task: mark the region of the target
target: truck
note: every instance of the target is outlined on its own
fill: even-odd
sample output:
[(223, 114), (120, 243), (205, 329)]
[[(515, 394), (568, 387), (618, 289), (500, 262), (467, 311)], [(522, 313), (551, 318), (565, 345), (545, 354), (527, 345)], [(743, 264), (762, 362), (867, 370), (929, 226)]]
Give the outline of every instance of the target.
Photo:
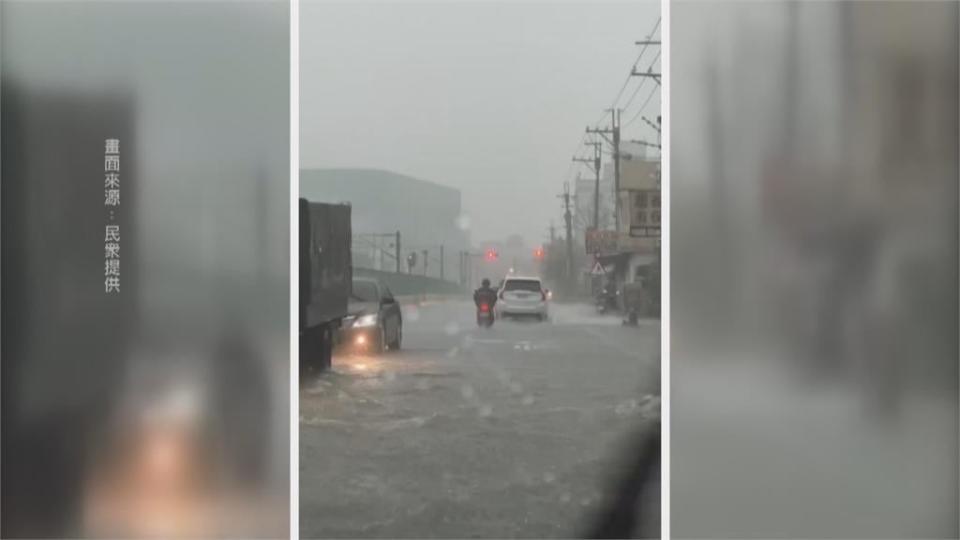
[(301, 377), (305, 378), (331, 367), (334, 344), (343, 320), (348, 312), (348, 301), (352, 290), (351, 227), (351, 208), (349, 204), (332, 204), (310, 201), (301, 197), (299, 201), (299, 253), (300, 275), (299, 320), (299, 365)]

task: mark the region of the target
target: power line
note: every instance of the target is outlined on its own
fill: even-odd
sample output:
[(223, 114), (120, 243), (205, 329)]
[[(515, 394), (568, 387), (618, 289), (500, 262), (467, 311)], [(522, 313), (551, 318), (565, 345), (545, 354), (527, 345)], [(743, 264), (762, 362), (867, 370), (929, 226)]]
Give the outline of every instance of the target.
[[(641, 50), (631, 66), (630, 70), (627, 74), (623, 84), (614, 99), (611, 108), (606, 110), (593, 124), (594, 129), (587, 128), (586, 132), (594, 135), (590, 140), (589, 144), (595, 144), (601, 141), (601, 134), (609, 132), (615, 135), (613, 141), (615, 158), (614, 163), (616, 170), (615, 174), (616, 186), (615, 191), (619, 189), (619, 137), (621, 125), (619, 117), (623, 109), (631, 105), (643, 84), (643, 78), (627, 102), (626, 107), (617, 106), (630, 81), (636, 74), (636, 67), (642, 59), (649, 45), (659, 45), (659, 41), (651, 40), (661, 25), (662, 18), (659, 17), (645, 39), (635, 43), (641, 46)], [(565, 185), (568, 185), (572, 173), (575, 169), (577, 162), (582, 163), (588, 160), (575, 157), (569, 164), (564, 177)], [(608, 111), (613, 111), (613, 126), (609, 131), (599, 128), (600, 123), (605, 118)], [(577, 156), (577, 150), (587, 137), (584, 133), (571, 154)], [(616, 206), (615, 217), (619, 214), (619, 197), (614, 196)], [(651, 68), (660, 58), (659, 52), (651, 63)], [(568, 231), (570, 226), (568, 205), (567, 210), (567, 223)], [(596, 157), (603, 155), (602, 146)], [(649, 95), (644, 106), (649, 102)], [(596, 172), (599, 177), (599, 169)]]
[(633, 122), (639, 118), (640, 118), (645, 108), (658, 88), (659, 87), (654, 86), (651, 90), (646, 99), (637, 112), (629, 121), (624, 124), (624, 127), (629, 126)]
[[(650, 41), (645, 41), (637, 57), (632, 64), (624, 83), (614, 99), (611, 108), (616, 109), (620, 98), (628, 85), (635, 67), (639, 63), (646, 51), (649, 45)], [(662, 18), (658, 18), (653, 28), (649, 33), (647, 38), (652, 37), (659, 27)], [(603, 117), (596, 122), (598, 123)]]
[[(597, 128), (607, 115), (607, 112), (612, 109), (618, 109), (617, 104), (624, 91), (628, 85), (630, 80), (633, 76), (636, 66), (640, 61), (651, 43), (656, 44), (660, 42), (649, 41), (659, 28), (662, 18), (659, 16), (653, 27), (647, 35), (647, 40), (636, 43), (642, 43), (641, 49), (637, 57), (631, 65), (630, 71), (627, 74), (623, 84), (614, 99), (611, 108), (604, 111), (598, 119), (591, 124)], [(565, 176), (565, 180), (569, 178), (570, 169)]]
[[(571, 179), (571, 173), (575, 170), (576, 162), (571, 161), (566, 172), (563, 176), (565, 183)], [(581, 146), (586, 138), (586, 133), (583, 133), (578, 141), (576, 145), (570, 154), (575, 155), (581, 148)]]
[[(641, 88), (642, 88), (644, 83), (647, 79), (643, 78), (637, 86), (627, 103), (624, 105), (623, 110), (627, 110), (631, 104)], [(651, 63), (649, 69), (652, 69), (655, 64), (662, 54), (659, 51), (656, 56)]]

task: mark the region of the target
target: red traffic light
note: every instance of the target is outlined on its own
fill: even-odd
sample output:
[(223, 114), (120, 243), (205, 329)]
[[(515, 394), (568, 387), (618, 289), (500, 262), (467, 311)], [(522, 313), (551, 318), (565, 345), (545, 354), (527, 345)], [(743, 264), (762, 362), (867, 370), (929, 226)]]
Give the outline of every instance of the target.
[(542, 260), (544, 257), (544, 248), (542, 247), (537, 247), (534, 251), (534, 257), (539, 260)]
[(490, 248), (492, 249), (487, 249), (484, 256), (487, 261), (492, 261), (496, 259), (497, 259), (498, 255), (495, 249)]

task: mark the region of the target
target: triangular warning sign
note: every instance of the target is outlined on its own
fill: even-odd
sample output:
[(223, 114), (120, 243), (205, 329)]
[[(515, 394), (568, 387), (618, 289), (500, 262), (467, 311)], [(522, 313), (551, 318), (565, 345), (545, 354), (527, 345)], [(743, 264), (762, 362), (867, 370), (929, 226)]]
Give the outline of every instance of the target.
[(591, 271), (591, 274), (596, 275), (603, 275), (606, 273), (603, 267), (600, 263), (599, 261), (595, 261), (595, 265), (593, 267)]

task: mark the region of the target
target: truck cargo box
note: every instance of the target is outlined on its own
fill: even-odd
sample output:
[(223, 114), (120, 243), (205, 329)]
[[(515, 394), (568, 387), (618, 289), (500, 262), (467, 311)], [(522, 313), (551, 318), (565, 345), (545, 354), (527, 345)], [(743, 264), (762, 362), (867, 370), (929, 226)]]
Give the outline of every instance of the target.
[(300, 329), (311, 328), (342, 319), (347, 313), (348, 300), (352, 283), (351, 238), (351, 207), (346, 204), (332, 204), (312, 202), (300, 198)]

